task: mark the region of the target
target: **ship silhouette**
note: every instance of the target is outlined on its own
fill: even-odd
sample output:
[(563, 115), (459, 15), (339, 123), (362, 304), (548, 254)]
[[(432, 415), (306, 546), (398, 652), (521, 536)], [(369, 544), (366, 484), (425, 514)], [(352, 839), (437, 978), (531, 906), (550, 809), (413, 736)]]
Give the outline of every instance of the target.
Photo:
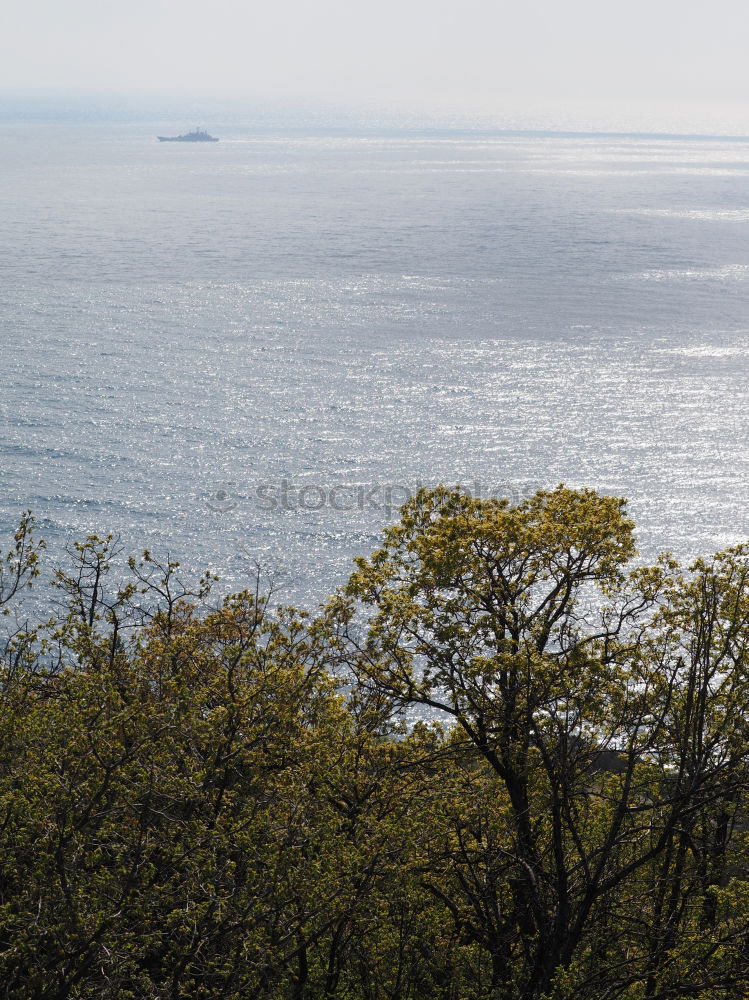
[(174, 137), (156, 136), (160, 142), (219, 142), (218, 138), (210, 136), (207, 131), (196, 128), (194, 131)]

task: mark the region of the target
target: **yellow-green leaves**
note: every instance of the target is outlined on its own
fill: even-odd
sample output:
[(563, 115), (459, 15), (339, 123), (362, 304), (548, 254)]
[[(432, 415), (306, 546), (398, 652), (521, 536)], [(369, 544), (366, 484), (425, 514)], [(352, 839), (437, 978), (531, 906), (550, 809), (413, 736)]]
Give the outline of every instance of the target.
[[(670, 556), (628, 571), (635, 544), (622, 500), (559, 487), (514, 506), (443, 488), (420, 492), (319, 617), (272, 605), (261, 593), (241, 593), (208, 606), (209, 577), (194, 586), (180, 581), (178, 564), (146, 554), (119, 580), (115, 540), (93, 536), (70, 550), (72, 563), (56, 575), (67, 605), (51, 628), (21, 629), (5, 651), (0, 698), (0, 990), (6, 998), (176, 1000), (583, 1000), (735, 999), (749, 979), (746, 943), (749, 800), (749, 551), (739, 546), (682, 571)], [(7, 564), (20, 582), (34, 577), (37, 551), (25, 525)]]

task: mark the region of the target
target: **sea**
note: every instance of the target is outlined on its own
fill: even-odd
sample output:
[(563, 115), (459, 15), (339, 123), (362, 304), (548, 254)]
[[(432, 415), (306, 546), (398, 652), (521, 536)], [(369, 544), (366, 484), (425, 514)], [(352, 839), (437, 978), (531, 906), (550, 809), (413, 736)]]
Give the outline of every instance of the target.
[(0, 456), (0, 532), (6, 549), (22, 510), (31, 509), (48, 544), (47, 573), (76, 539), (114, 533), (124, 557), (144, 550), (179, 561), (186, 581), (208, 569), (220, 577), (220, 592), (272, 584), (276, 600), (313, 608), (348, 577), (354, 556), (370, 553), (404, 501), (420, 487), (442, 483), (520, 502), (537, 490), (563, 483), (628, 498), (643, 560), (667, 549), (685, 562), (749, 539), (749, 138), (422, 128), (263, 126), (206, 121), (218, 144), (158, 143), (156, 135), (188, 131), (192, 121), (1, 121), (0, 126)]

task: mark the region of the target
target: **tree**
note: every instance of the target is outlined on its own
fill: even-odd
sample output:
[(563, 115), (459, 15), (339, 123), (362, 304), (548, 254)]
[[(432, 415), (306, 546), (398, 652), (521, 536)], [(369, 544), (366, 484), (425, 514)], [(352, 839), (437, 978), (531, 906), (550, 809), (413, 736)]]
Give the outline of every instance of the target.
[(423, 760), (436, 739), (428, 731), (398, 733), (382, 700), (342, 699), (329, 668), (334, 658), (325, 629), (290, 609), (270, 609), (267, 597), (244, 592), (210, 607), (206, 588), (180, 585), (173, 562), (160, 565), (149, 555), (130, 567), (134, 579), (111, 583), (113, 539), (93, 536), (70, 549), (71, 565), (56, 572), (55, 583), (66, 596), (61, 619), (52, 624), (57, 657), (8, 679), (0, 717), (0, 994), (9, 997), (79, 998), (284, 997), (384, 996), (406, 1000), (414, 982), (432, 982), (429, 960), (423, 953), (425, 894), (419, 895), (412, 850), (431, 797), (415, 794), (431, 781)]
[[(719, 915), (725, 856), (734, 846), (747, 786), (746, 714), (747, 552), (737, 549), (684, 577), (667, 557), (653, 567), (627, 570), (636, 548), (623, 500), (558, 487), (512, 508), (506, 501), (474, 499), (461, 490), (423, 490), (403, 507), (401, 522), (386, 532), (383, 547), (359, 563), (343, 597), (330, 609), (346, 642), (344, 657), (364, 689), (384, 693), (402, 706), (423, 706), (453, 720), (468, 760), (484, 761), (498, 785), (491, 841), (473, 836), (483, 852), (455, 854), (437, 891), (454, 921), (470, 926), (491, 957), (491, 995), (522, 998), (551, 996), (645, 996), (650, 1000), (693, 995), (727, 996), (747, 976), (740, 915), (729, 907)], [(488, 898), (465, 892), (479, 864)], [(448, 895), (451, 871), (462, 887)], [(372, 608), (366, 621), (357, 613)]]
[[(9, 616), (11, 612), (10, 603), (31, 586), (40, 573), (40, 559), (46, 544), (35, 536), (36, 522), (30, 511), (25, 511), (14, 534), (12, 547), (0, 559), (0, 608), (3, 616)], [(34, 659), (33, 651), (37, 636), (36, 631), (16, 613), (0, 647), (0, 685)]]
[(0, 606), (5, 606), (25, 587), (31, 586), (32, 582), (39, 574), (39, 558), (45, 547), (44, 542), (35, 538), (35, 521), (30, 511), (25, 511), (22, 516), (17, 530), (14, 535), (12, 548), (0, 560)]
[[(616, 1000), (729, 1000), (745, 995), (749, 977), (748, 722), (749, 548), (739, 546), (682, 570), (670, 557), (632, 570), (633, 530), (622, 500), (559, 488), (514, 507), (451, 490), (422, 491), (321, 617), (274, 606), (261, 588), (215, 601), (207, 576), (194, 586), (180, 581), (177, 563), (146, 555), (117, 569), (118, 543), (94, 535), (69, 550), (70, 563), (56, 572), (57, 620), (25, 631), (3, 663), (0, 690), (0, 997), (51, 1000), (221, 1000)], [(12, 579), (28, 582), (38, 569), (26, 526), (14, 542)]]
[(315, 816), (307, 794), (308, 774), (321, 765), (343, 710), (325, 665), (326, 649), (293, 611), (269, 615), (266, 603), (250, 594), (234, 595), (213, 611), (170, 596), (171, 566), (149, 579), (160, 600), (143, 607), (142, 625), (128, 644), (113, 641), (111, 610), (124, 607), (124, 597), (112, 602), (102, 589), (107, 545), (91, 538), (65, 579), (71, 608), (67, 626), (55, 629), (61, 652), (52, 670), (16, 675), (6, 688), (0, 778), (0, 978), (4, 997), (173, 997), (270, 995), (293, 975), (300, 937), (299, 918), (307, 925), (323, 918), (313, 900), (299, 907), (299, 893), (314, 888), (307, 845), (320, 831), (305, 829)]

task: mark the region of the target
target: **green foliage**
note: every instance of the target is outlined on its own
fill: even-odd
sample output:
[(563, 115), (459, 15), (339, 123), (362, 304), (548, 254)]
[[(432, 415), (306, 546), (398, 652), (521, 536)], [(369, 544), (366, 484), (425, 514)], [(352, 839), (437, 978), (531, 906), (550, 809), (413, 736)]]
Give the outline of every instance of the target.
[[(160, 563), (148, 552), (119, 578), (120, 545), (107, 535), (76, 544), (53, 580), (63, 603), (55, 621), (12, 632), (0, 664), (0, 996), (8, 998), (228, 998), (378, 1000), (683, 1000), (733, 1000), (749, 991), (747, 860), (749, 549), (738, 547), (682, 570), (669, 557), (632, 571), (633, 529), (622, 500), (559, 487), (515, 507), (442, 488), (417, 494), (371, 558), (360, 561), (350, 583), (317, 618), (271, 605), (258, 591), (210, 604), (211, 577), (186, 585), (175, 562)], [(0, 597), (6, 604), (37, 575), (40, 550), (27, 515), (2, 566)]]

